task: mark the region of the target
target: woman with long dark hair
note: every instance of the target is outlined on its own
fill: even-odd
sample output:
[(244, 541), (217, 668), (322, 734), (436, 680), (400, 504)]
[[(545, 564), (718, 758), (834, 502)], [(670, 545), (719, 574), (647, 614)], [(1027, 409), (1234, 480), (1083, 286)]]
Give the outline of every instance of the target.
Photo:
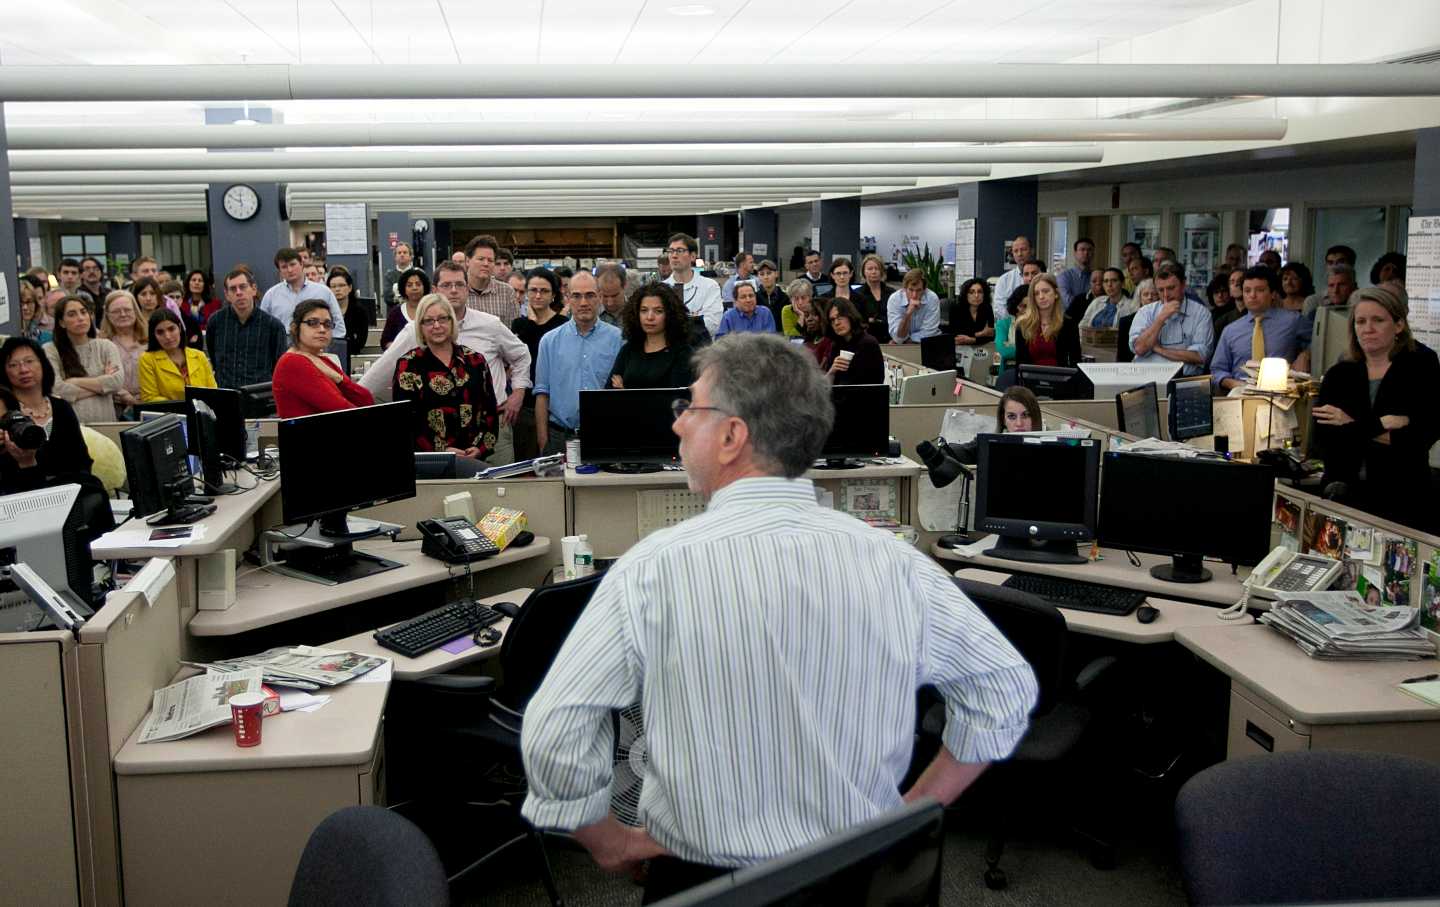
[(694, 380), (690, 362), (692, 351), (688, 342), (688, 313), (672, 287), (658, 282), (644, 285), (633, 293), (622, 311), (622, 329), (626, 342), (617, 355), (611, 371), (611, 386), (617, 388), (652, 388), (687, 387)]
[(97, 337), (89, 306), (84, 299), (77, 296), (67, 296), (57, 302), (54, 310), (56, 325), (53, 340), (42, 348), (57, 378), (56, 394), (69, 403), (82, 423), (116, 421), (115, 395), (124, 388), (123, 361), (118, 347), (109, 340)]

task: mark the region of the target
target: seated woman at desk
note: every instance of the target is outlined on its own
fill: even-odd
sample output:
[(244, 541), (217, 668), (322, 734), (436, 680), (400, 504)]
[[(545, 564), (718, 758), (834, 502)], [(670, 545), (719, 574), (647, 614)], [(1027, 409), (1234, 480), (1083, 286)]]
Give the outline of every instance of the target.
[(204, 352), (188, 344), (183, 320), (166, 307), (152, 312), (148, 322), (148, 350), (138, 358), (138, 379), (142, 403), (163, 400), (185, 400), (185, 386), (212, 388), (217, 386), (210, 362)]
[(56, 326), (53, 340), (43, 347), (56, 379), (55, 393), (70, 404), (81, 423), (114, 421), (116, 417), (115, 395), (124, 388), (123, 362), (119, 349), (111, 341), (97, 337), (89, 306), (78, 296), (65, 296), (57, 302), (54, 310)]
[(1038, 399), (1030, 389), (1024, 387), (1016, 386), (1005, 390), (996, 413), (996, 433), (1039, 431), (1043, 429), (1043, 420)]
[(63, 399), (52, 394), (56, 379), (54, 369), (38, 343), (29, 338), (14, 337), (0, 345), (0, 361), (5, 367), (0, 383), (0, 415), (19, 412), (29, 418), (45, 435), (39, 446), (32, 446), (37, 438), (21, 437), (19, 432), (0, 432), (0, 493), (7, 494), (65, 483), (67, 476), (90, 475), (92, 461), (83, 439), (79, 420), (71, 406)]
[(1384, 287), (1371, 287), (1356, 292), (1350, 315), (1349, 355), (1327, 370), (1312, 414), (1315, 420), (1315, 439), (1324, 461), (1326, 493), (1346, 504), (1411, 527), (1430, 532), (1440, 530), (1440, 514), (1431, 487), (1428, 451), (1440, 436), (1440, 419), (1433, 395), (1440, 382), (1440, 364), (1434, 352), (1416, 343), (1408, 325), (1408, 303)]
[(485, 465), (481, 461), (496, 448), (498, 428), (498, 408), (485, 356), (458, 343), (458, 327), (450, 303), (440, 294), (429, 294), (421, 300), (414, 315), (422, 343), (397, 359), (391, 399), (414, 401), (415, 450), (425, 452), (449, 452), (457, 454), (456, 476), (471, 476)]
[(828, 361), (832, 342), (827, 330), (831, 298), (827, 297), (812, 300), (810, 307), (805, 313), (801, 327), (801, 342), (815, 356), (817, 363), (823, 364)]
[(991, 290), (987, 281), (979, 278), (971, 278), (962, 285), (957, 302), (951, 307), (950, 326), (955, 335), (955, 342), (959, 345), (977, 345), (995, 337), (995, 317), (992, 306)]
[(291, 348), (279, 358), (273, 373), (272, 388), (277, 414), (280, 418), (290, 418), (374, 404), (373, 394), (344, 374), (337, 357), (327, 352), (334, 326), (327, 301), (313, 299), (300, 302), (294, 310), (290, 326)]
[(416, 308), (423, 297), (431, 293), (431, 284), (429, 278), (422, 269), (412, 268), (401, 274), (397, 282), (399, 294), (388, 314), (382, 331), (380, 343), (382, 351), (387, 349), (404, 327), (413, 320)]
[(690, 362), (693, 351), (688, 343), (688, 314), (676, 291), (668, 285), (654, 281), (641, 287), (630, 296), (621, 312), (621, 321), (625, 342), (616, 357), (610, 373), (610, 387), (622, 389), (686, 387), (694, 380)]
[(835, 299), (829, 309), (829, 346), (820, 364), (834, 385), (880, 384), (884, 382), (884, 367), (883, 358), (878, 341), (866, 331), (863, 317), (854, 303), (848, 299)]
[(790, 301), (782, 310), (781, 325), (782, 332), (788, 339), (802, 338), (805, 313), (812, 307), (814, 296), (813, 285), (804, 277), (795, 280), (784, 289)]
[(1026, 305), (1016, 321), (1015, 340), (1017, 365), (1030, 364), (1049, 366), (1074, 367), (1080, 360), (1081, 353), (1078, 326), (1074, 321), (1065, 317), (1056, 280), (1050, 274), (1040, 273), (1030, 282)]
[(1113, 328), (1117, 326), (1120, 319), (1137, 311), (1140, 305), (1124, 293), (1124, 274), (1119, 268), (1105, 268), (1101, 276), (1101, 284), (1104, 294), (1092, 301), (1081, 316), (1080, 326), (1094, 328)]

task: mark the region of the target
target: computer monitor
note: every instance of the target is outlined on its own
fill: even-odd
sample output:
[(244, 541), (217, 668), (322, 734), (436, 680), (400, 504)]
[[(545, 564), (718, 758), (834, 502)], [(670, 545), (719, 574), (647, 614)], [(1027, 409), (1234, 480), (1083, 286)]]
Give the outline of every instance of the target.
[[(92, 614), (92, 562), (79, 485), (68, 484), (0, 497), (0, 565), (23, 563), (36, 573), (73, 608), (86, 618)], [(0, 596), (0, 633), (32, 628), (42, 623), (40, 608), (29, 601), (23, 593), (8, 592)]]
[(241, 386), (243, 416), (247, 419), (272, 418), (276, 415), (276, 410), (271, 381)]
[(243, 463), (247, 455), (247, 436), (245, 426), (243, 394), (239, 390), (227, 388), (211, 388), (186, 386), (186, 401), (195, 409), (193, 403), (197, 400), (203, 401), (214, 414), (220, 453), (231, 458), (236, 463)]
[(977, 437), (976, 529), (1000, 536), (990, 555), (1013, 560), (1043, 563), (1086, 563), (1086, 559), (1077, 552), (1076, 543), (1095, 538), (1097, 486), (1100, 446), (1094, 439), (1036, 435), (982, 434)]
[(689, 388), (677, 388), (581, 390), (579, 397), (581, 455), (583, 462), (596, 465), (607, 471), (621, 473), (658, 472), (664, 465), (679, 464), (679, 439), (673, 429), (675, 420), (672, 405), (675, 399), (690, 399)]
[(1119, 393), (1115, 396), (1118, 426), (1119, 430), (1141, 439), (1152, 438), (1161, 439), (1158, 397), (1155, 385), (1151, 383), (1146, 383)]
[(1184, 441), (1213, 434), (1213, 404), (1210, 375), (1201, 375), (1192, 377), (1171, 379), (1167, 384), (1168, 407), (1168, 426), (1171, 441)]
[(1093, 392), (1093, 386), (1087, 377), (1077, 368), (1027, 364), (1017, 365), (1017, 384), (1030, 390), (1039, 398), (1056, 400), (1091, 399)]
[(186, 421), (176, 414), (168, 413), (123, 430), (120, 435), (121, 448), (132, 505), (132, 514), (137, 517), (146, 517), (149, 524), (194, 522), (209, 512), (199, 507), (186, 506), (186, 499), (193, 491), (193, 480), (188, 455), (185, 429)]
[(191, 402), (194, 410), (189, 422), (189, 437), (190, 445), (200, 465), (199, 472), (207, 492), (215, 494), (229, 494), (238, 491), (237, 486), (224, 480), (225, 465), (221, 449), (219, 429), (215, 413), (205, 401), (197, 399)]
[(939, 904), (944, 836), (944, 809), (933, 800), (923, 799), (778, 858), (733, 872), (658, 902), (655, 907), (776, 907), (780, 905), (881, 904), (908, 907)]
[(1268, 467), (1205, 457), (1160, 456), (1111, 451), (1103, 459), (1100, 501), (1099, 540), (1103, 547), (1171, 556), (1173, 562), (1150, 569), (1157, 579), (1180, 583), (1197, 583), (1209, 580), (1212, 574), (1202, 566), (1202, 557), (1213, 557), (1232, 564), (1256, 565), (1270, 550), (1270, 526), (1273, 513), (1274, 475)]
[(957, 360), (954, 335), (941, 334), (925, 338), (920, 341), (921, 363), (924, 367), (937, 371), (955, 371), (957, 367)]
[(890, 390), (885, 384), (868, 385), (838, 385), (831, 388), (835, 414), (834, 425), (822, 448), (821, 457), (825, 462), (821, 468), (834, 469), (858, 468), (862, 465), (858, 460), (888, 455), (889, 448), (889, 418)]
[(955, 398), (955, 386), (958, 373), (953, 369), (948, 371), (939, 371), (927, 374), (910, 376), (903, 379), (901, 386), (900, 404), (952, 403)]
[(286, 563), (291, 569), (330, 582), (343, 582), (402, 566), (398, 563), (353, 551), (352, 542), (374, 534), (374, 529), (352, 528), (346, 518), (348, 512), (414, 496), (416, 487), (413, 445), (415, 426), (411, 400), (281, 420), (278, 425), (278, 443), (281, 450), (280, 475), (283, 522), (291, 526), (318, 523), (318, 532), (312, 536), (316, 544), (292, 549)]

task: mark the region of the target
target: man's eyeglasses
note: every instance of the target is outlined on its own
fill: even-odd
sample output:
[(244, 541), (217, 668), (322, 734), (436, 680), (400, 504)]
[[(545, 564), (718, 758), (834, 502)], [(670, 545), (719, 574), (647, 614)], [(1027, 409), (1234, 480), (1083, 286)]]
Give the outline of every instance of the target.
[(592, 291), (587, 293), (573, 293), (568, 294), (568, 298), (572, 301), (577, 302), (581, 301), (596, 302), (599, 298), (599, 293)]
[(677, 398), (671, 402), (671, 409), (675, 419), (677, 420), (683, 416), (686, 412), (697, 411), (712, 411), (724, 413), (730, 415), (724, 410), (718, 407), (708, 406), (693, 406), (690, 400), (682, 398)]
[(684, 246), (678, 247), (668, 247), (666, 250), (668, 254), (684, 254), (689, 252), (688, 247)]
[(448, 325), (452, 323), (454, 319), (449, 316), (435, 316), (422, 319), (420, 323), (424, 327), (430, 327), (438, 325)]
[(462, 281), (456, 281), (452, 282), (447, 282), (436, 284), (437, 289), (443, 290), (464, 288), (467, 285)]
[(307, 318), (300, 323), (305, 326), (314, 329), (319, 329), (327, 331), (333, 330), (334, 325), (333, 321), (326, 319), (324, 320), (316, 318)]

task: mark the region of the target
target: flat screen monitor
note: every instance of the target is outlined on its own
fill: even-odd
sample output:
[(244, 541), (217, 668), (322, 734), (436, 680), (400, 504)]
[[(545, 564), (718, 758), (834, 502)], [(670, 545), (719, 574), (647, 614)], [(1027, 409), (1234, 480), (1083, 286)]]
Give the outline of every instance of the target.
[(649, 389), (611, 389), (581, 390), (579, 397), (581, 456), (583, 461), (613, 472), (655, 472), (663, 466), (679, 463), (679, 439), (673, 429), (675, 420), (672, 405), (675, 399), (690, 399), (688, 387)]
[(245, 427), (243, 395), (239, 390), (227, 388), (210, 388), (186, 386), (186, 400), (193, 407), (194, 401), (199, 400), (204, 402), (214, 414), (219, 452), (238, 463), (244, 462), (247, 454), (247, 437)]
[[(87, 618), (92, 612), (92, 563), (79, 485), (69, 484), (0, 497), (0, 565), (23, 563), (36, 573), (69, 604)], [(43, 619), (41, 609), (29, 601), (25, 593), (2, 593), (0, 597), (0, 632), (34, 629)]]
[(224, 482), (224, 456), (221, 448), (219, 424), (215, 413), (205, 401), (197, 399), (190, 402), (193, 409), (189, 424), (189, 435), (190, 445), (200, 466), (199, 472), (207, 491), (216, 494), (229, 494), (238, 491), (237, 485)]
[(1075, 544), (1095, 538), (1097, 486), (1100, 446), (1094, 439), (1037, 435), (984, 434), (977, 436), (977, 482), (975, 526), (978, 530), (997, 534), (1000, 539), (990, 553), (996, 557), (1040, 563), (1085, 563)]
[(1017, 365), (1017, 384), (1030, 390), (1039, 398), (1057, 400), (1090, 399), (1093, 392), (1093, 386), (1085, 375), (1077, 368), (1027, 364)]
[(922, 365), (935, 371), (955, 371), (957, 367), (957, 360), (954, 336), (947, 334), (941, 334), (921, 339), (920, 344)]
[(273, 418), (276, 414), (276, 410), (271, 382), (262, 382), (241, 387), (243, 416), (248, 419)]
[(889, 422), (890, 390), (885, 384), (868, 385), (837, 385), (831, 390), (835, 413), (834, 425), (822, 449), (821, 456), (825, 461), (823, 468), (858, 468), (861, 464), (856, 460), (884, 456), (889, 452)]
[(1255, 565), (1270, 551), (1270, 528), (1273, 512), (1274, 476), (1268, 467), (1205, 457), (1180, 457), (1108, 452), (1103, 461), (1100, 502), (1099, 542), (1106, 547), (1171, 556), (1172, 563), (1153, 567), (1151, 574), (1165, 581), (1193, 583), (1209, 580), (1212, 574), (1201, 565), (1205, 556), (1236, 564)]
[(1118, 430), (1142, 439), (1152, 438), (1161, 439), (1158, 397), (1154, 383), (1146, 383), (1115, 394)]
[(957, 373), (953, 369), (948, 371), (939, 371), (928, 374), (910, 376), (903, 379), (901, 388), (900, 404), (952, 403), (955, 398), (955, 388)]
[(1168, 425), (1171, 441), (1184, 441), (1213, 434), (1213, 404), (1210, 375), (1201, 375), (1192, 377), (1172, 379), (1167, 385), (1168, 405)]
[(186, 437), (186, 420), (170, 412), (121, 431), (120, 439), (133, 515), (142, 518), (162, 513), (160, 521), (179, 522), (182, 506), (194, 487)]
[(882, 904), (909, 907), (939, 904), (944, 836), (944, 810), (934, 800), (924, 799), (772, 860), (736, 871), (655, 903), (657, 907), (768, 907), (834, 904)]

